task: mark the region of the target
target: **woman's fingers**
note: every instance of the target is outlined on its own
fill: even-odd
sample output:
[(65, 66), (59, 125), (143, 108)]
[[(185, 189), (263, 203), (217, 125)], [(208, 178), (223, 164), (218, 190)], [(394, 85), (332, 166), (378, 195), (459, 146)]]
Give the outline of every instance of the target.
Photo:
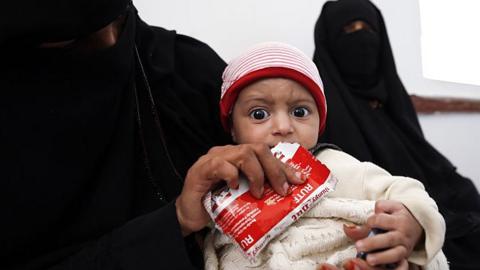
[(240, 145), (237, 153), (239, 156), (234, 159), (234, 163), (238, 170), (240, 170), (245, 176), (249, 182), (249, 188), (252, 195), (257, 198), (261, 198), (263, 194), (264, 188), (265, 176), (264, 169), (258, 156), (254, 148), (250, 145)]
[(263, 168), (265, 175), (272, 188), (279, 194), (284, 196), (288, 193), (290, 184), (299, 184), (303, 182), (295, 173), (295, 171), (286, 165), (282, 163), (272, 155), (270, 149), (267, 145), (261, 144), (253, 144), (252, 147), (260, 163)]
[(269, 147), (265, 144), (246, 144), (242, 145), (232, 146), (226, 148), (216, 147), (209, 151), (209, 154), (221, 155), (235, 166), (244, 174), (249, 182), (251, 194), (259, 199), (263, 193), (264, 182), (267, 180), (275, 191), (281, 195), (285, 196), (288, 192), (289, 183), (294, 184), (299, 184), (303, 182), (296, 174), (294, 170), (282, 163), (272, 155)]
[(264, 189), (264, 183), (267, 178), (274, 190), (281, 195), (286, 195), (288, 192), (289, 183), (296, 184), (304, 182), (294, 173), (296, 172), (282, 163), (273, 156), (268, 146), (263, 144), (246, 144), (244, 145), (231, 145), (218, 147), (214, 147), (205, 155), (200, 158), (188, 171), (182, 191), (176, 202), (177, 214), (180, 224), (185, 234), (199, 230), (205, 226), (208, 221), (208, 216), (203, 208), (202, 202), (203, 196), (221, 181), (225, 181), (229, 187), (236, 189), (239, 184), (238, 179), (240, 173), (243, 173), (249, 182), (250, 193), (257, 198), (262, 197)]
[(214, 158), (210, 160), (210, 164), (205, 169), (207, 173), (207, 177), (211, 182), (212, 185), (217, 183), (221, 181), (225, 181), (230, 188), (237, 189), (239, 185), (239, 180), (238, 182), (239, 174), (238, 170), (235, 166), (228, 162), (219, 158)]
[(322, 264), (317, 267), (317, 270), (338, 270), (340, 269), (335, 266), (330, 264), (324, 263), (326, 264)]
[(209, 217), (204, 208), (202, 202), (203, 196), (214, 186), (221, 181), (226, 181), (229, 186), (233, 188), (238, 187), (238, 169), (230, 163), (218, 157), (203, 156), (190, 168), (187, 174), (182, 191), (176, 201), (176, 211), (178, 220), (184, 235), (200, 230), (208, 223)]
[(350, 270), (380, 270), (385, 268), (383, 268), (370, 265), (365, 261), (361, 259), (355, 258), (356, 259), (351, 259), (346, 261), (343, 265), (343, 269)]
[[(369, 264), (365, 261), (361, 259), (356, 258), (354, 259), (350, 259), (344, 262), (343, 266), (341, 269), (333, 265), (324, 263), (325, 264), (320, 264), (317, 268), (317, 270), (339, 270), (343, 269), (348, 270), (382, 270), (386, 269), (383, 265), (377, 266), (373, 266)], [(409, 269), (409, 265), (407, 260), (403, 259), (397, 263), (393, 269), (398, 270), (407, 270)], [(392, 269), (393, 268), (388, 268), (388, 269)]]

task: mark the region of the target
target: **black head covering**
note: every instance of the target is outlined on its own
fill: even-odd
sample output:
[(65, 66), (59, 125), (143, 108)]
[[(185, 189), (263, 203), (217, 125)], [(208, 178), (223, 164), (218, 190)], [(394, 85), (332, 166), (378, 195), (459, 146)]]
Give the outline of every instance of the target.
[[(356, 5), (332, 6), (328, 18), (329, 30), (327, 34), (328, 46), (339, 71), (344, 79), (351, 85), (361, 89), (360, 93), (367, 92), (366, 88), (370, 88), (377, 83), (378, 77), (377, 73), (379, 52), (380, 50), (379, 21), (375, 9), (366, 2), (361, 1), (356, 4), (362, 5), (363, 9), (356, 9)], [(358, 20), (366, 22), (372, 29), (371, 31), (364, 30), (355, 32), (348, 35), (344, 34), (344, 27), (350, 23)]]
[[(60, 269), (160, 269), (166, 258), (174, 260), (180, 269), (191, 267), (178, 226), (172, 201), (179, 194), (186, 171), (196, 159), (214, 145), (223, 143), (224, 134), (219, 122), (217, 105), (222, 71), (226, 65), (207, 45), (159, 28), (149, 27), (139, 19), (134, 8), (128, 6), (127, 1), (10, 1), (3, 4), (1, 17), (3, 42), (0, 46), (0, 193), (2, 218), (0, 224), (0, 269), (49, 269), (55, 264)], [(93, 51), (81, 51), (73, 44), (63, 48), (38, 48), (37, 43), (46, 41), (79, 40), (100, 29), (123, 14), (124, 18), (123, 29), (114, 46)], [(19, 7), (34, 16), (23, 23), (16, 22)]]
[[(458, 174), (455, 167), (424, 138), (417, 116), (409, 97), (397, 73), (384, 21), (379, 10), (367, 0), (340, 0), (326, 2), (315, 27), (315, 46), (314, 61), (318, 67), (325, 86), (325, 92), (329, 110), (325, 133), (320, 137), (321, 142), (337, 144), (346, 152), (361, 160), (374, 162), (395, 175), (409, 176), (420, 180), (437, 203), (446, 220), (447, 228), (445, 251), (453, 269), (473, 269), (468, 266), (478, 268), (480, 249), (478, 245), (468, 244), (480, 241), (480, 197), (472, 182)], [(345, 33), (343, 27), (355, 20), (363, 20), (371, 26), (372, 30), (366, 29), (351, 33)]]
[(111, 22), (124, 11), (130, 0), (86, 0), (82, 1), (60, 0), (46, 0), (42, 1), (22, 0), (16, 1), (9, 1), (2, 3), (2, 7), (0, 13), (0, 44), (7, 41), (18, 43), (19, 41), (32, 42), (62, 41), (75, 39), (100, 29)]
[[(40, 265), (52, 263), (52, 261), (73, 251), (84, 239), (101, 235), (113, 225), (125, 220), (129, 214), (123, 210), (130, 201), (128, 190), (129, 180), (134, 174), (133, 160), (135, 128), (133, 94), (130, 90), (133, 79), (133, 50), (135, 31), (135, 16), (129, 15), (124, 30), (116, 44), (111, 48), (80, 55), (73, 48), (57, 49), (42, 49), (31, 47), (7, 48), (2, 53), (7, 53), (0, 67), (0, 101), (2, 130), (0, 136), (2, 147), (1, 159), (2, 185), (2, 195), (9, 205), (7, 216), (2, 222), (11, 233), (1, 241), (7, 246), (10, 256), (4, 260), (13, 264), (30, 257), (23, 257), (48, 253), (55, 249), (56, 254), (49, 254)], [(96, 221), (107, 209), (110, 214)], [(119, 203), (114, 208), (107, 200)]]

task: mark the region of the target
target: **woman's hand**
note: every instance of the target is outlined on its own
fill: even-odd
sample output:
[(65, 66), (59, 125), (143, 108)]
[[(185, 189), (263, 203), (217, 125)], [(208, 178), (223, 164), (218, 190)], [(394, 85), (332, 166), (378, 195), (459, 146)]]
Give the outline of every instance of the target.
[(188, 171), (182, 191), (176, 202), (176, 207), (177, 217), (184, 235), (200, 230), (205, 227), (209, 220), (208, 214), (204, 208), (202, 202), (203, 197), (220, 181), (225, 181), (230, 188), (238, 188), (238, 181), (239, 173), (242, 172), (249, 182), (250, 192), (254, 197), (259, 198), (263, 195), (265, 179), (267, 179), (274, 190), (281, 195), (286, 195), (289, 189), (289, 183), (294, 184), (299, 184), (303, 181), (295, 174), (294, 170), (285, 165), (275, 158), (273, 156), (268, 146), (264, 144), (244, 144), (242, 145), (233, 145), (214, 147), (205, 155), (199, 158)]
[[(371, 266), (365, 261), (361, 259), (355, 258), (356, 259), (352, 259), (348, 260), (344, 263), (342, 268), (338, 268), (335, 266), (328, 264), (322, 264), (316, 269), (321, 270), (339, 270), (343, 269), (348, 270), (385, 270), (386, 268)], [(409, 264), (405, 258), (398, 263), (396, 268), (394, 270), (398, 270), (419, 269), (415, 266), (411, 264), (409, 269)]]

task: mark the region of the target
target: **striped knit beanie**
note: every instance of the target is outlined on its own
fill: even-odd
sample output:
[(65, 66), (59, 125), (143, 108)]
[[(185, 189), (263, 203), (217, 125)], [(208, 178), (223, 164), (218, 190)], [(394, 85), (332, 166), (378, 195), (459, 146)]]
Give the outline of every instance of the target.
[(227, 132), (230, 131), (229, 117), (240, 91), (247, 86), (261, 79), (278, 77), (290, 79), (299, 83), (307, 89), (315, 99), (318, 108), (320, 119), (319, 134), (323, 133), (325, 125), (327, 109), (325, 97), (323, 91), (323, 85), (317, 68), (313, 61), (297, 48), (287, 44), (276, 42), (266, 42), (254, 46), (238, 57), (232, 60), (228, 65), (222, 75), (223, 83), (221, 89), (220, 112), (221, 121), (224, 128)]

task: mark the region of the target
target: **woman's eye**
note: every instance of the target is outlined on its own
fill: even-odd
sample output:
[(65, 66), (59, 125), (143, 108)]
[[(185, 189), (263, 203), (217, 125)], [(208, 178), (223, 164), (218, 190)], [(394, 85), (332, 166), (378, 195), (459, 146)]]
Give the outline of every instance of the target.
[(250, 113), (250, 117), (251, 117), (256, 120), (261, 120), (267, 118), (269, 115), (267, 111), (263, 109), (255, 109)]
[(308, 109), (304, 107), (299, 107), (295, 108), (292, 112), (292, 115), (296, 117), (303, 118), (301, 117), (306, 117), (310, 113)]

